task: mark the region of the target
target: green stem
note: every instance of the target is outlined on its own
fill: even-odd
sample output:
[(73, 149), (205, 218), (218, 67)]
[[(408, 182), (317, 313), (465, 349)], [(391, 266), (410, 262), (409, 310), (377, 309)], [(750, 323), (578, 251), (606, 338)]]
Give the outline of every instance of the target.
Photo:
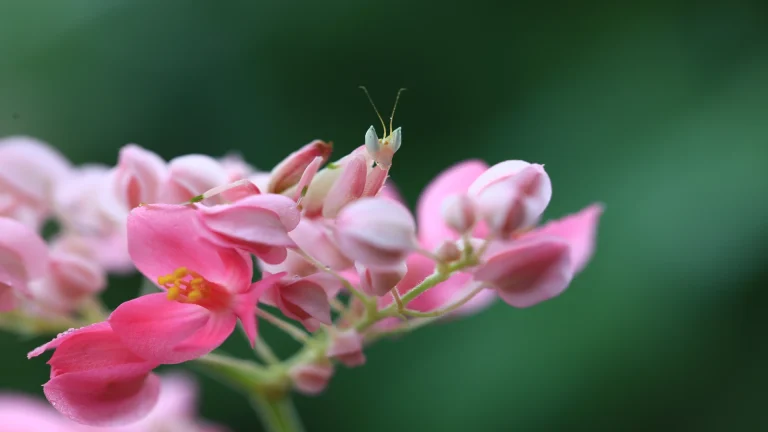
[(254, 392), (248, 396), (252, 405), (259, 416), (267, 432), (303, 432), (304, 428), (296, 410), (288, 393), (277, 397), (270, 397), (258, 392)]

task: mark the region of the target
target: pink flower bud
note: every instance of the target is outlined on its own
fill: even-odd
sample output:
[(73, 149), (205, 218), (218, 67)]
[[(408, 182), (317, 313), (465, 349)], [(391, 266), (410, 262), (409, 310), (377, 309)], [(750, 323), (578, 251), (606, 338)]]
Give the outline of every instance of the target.
[(331, 342), (326, 352), (326, 356), (336, 359), (348, 367), (354, 367), (363, 365), (366, 360), (363, 350), (363, 337), (353, 329), (348, 330), (338, 331), (333, 334)]
[(333, 364), (327, 363), (318, 363), (300, 364), (291, 367), (288, 372), (289, 376), (293, 382), (294, 387), (298, 392), (311, 396), (319, 394), (323, 392), (327, 386), (334, 372)]
[(336, 219), (336, 238), (342, 252), (352, 259), (369, 268), (382, 269), (397, 267), (404, 261), (409, 253), (417, 248), (417, 242), (415, 232), (415, 222), (410, 212), (402, 205), (394, 201), (384, 198), (363, 198), (344, 208)]
[[(512, 175), (508, 176), (500, 176), (489, 182), (487, 178), (482, 177), (487, 173), (494, 171), (493, 167), (480, 176), (473, 185), (488, 183), (480, 188), (477, 197), (479, 209), (492, 233), (506, 238), (516, 231), (535, 225), (548, 204), (551, 197), (551, 183), (546, 173), (540, 165), (529, 165)], [(470, 192), (475, 190), (470, 186)]]
[(277, 307), (287, 317), (301, 322), (308, 331), (313, 332), (317, 330), (321, 323), (331, 325), (330, 306), (327, 293), (323, 286), (310, 278), (304, 278), (296, 280), (285, 279), (266, 290), (260, 300), (262, 303)]
[(459, 260), (461, 257), (462, 253), (461, 249), (457, 246), (455, 242), (449, 241), (445, 241), (439, 246), (435, 250), (435, 254), (438, 259), (442, 262), (448, 263)]
[(344, 206), (358, 199), (362, 196), (365, 189), (367, 170), (366, 161), (362, 156), (358, 155), (350, 160), (344, 167), (340, 176), (330, 189), (326, 197), (322, 212), (323, 217), (329, 219), (333, 219)]
[(443, 202), (442, 207), (442, 215), (445, 222), (451, 229), (460, 234), (466, 233), (473, 228), (477, 220), (477, 209), (474, 200), (469, 196), (464, 194), (449, 195)]
[(557, 296), (565, 290), (573, 276), (569, 245), (567, 241), (554, 237), (541, 236), (534, 238), (512, 242), (499, 243), (491, 247), (483, 263), (474, 270), (474, 279), (483, 282), (496, 289), (502, 300), (515, 307), (522, 308), (528, 307)]
[(216, 239), (223, 245), (230, 245), (250, 252), (269, 263), (276, 264), (285, 259), (286, 255), (285, 248), (294, 245), (293, 240), (288, 236), (288, 232), (296, 228), (300, 219), (300, 214), (295, 204), (290, 198), (275, 194), (251, 195), (232, 204), (211, 206), (198, 206), (200, 218), (203, 224), (216, 235)]
[(381, 297), (388, 293), (403, 279), (407, 272), (407, 265), (403, 261), (399, 266), (384, 270), (372, 270), (358, 264), (356, 266), (360, 280), (360, 287), (365, 293)]
[(169, 172), (168, 177), (161, 193), (161, 203), (181, 204), (214, 188), (228, 183), (228, 175), (223, 166), (216, 160), (208, 156), (196, 154), (191, 154), (172, 159), (168, 165)]
[(320, 167), (324, 161), (322, 157), (318, 156), (308, 165), (301, 177), (292, 194), (294, 201), (300, 202), (303, 197), (308, 191), (309, 186), (317, 173)]
[(48, 249), (43, 239), (35, 232), (18, 221), (6, 218), (0, 218), (0, 312), (12, 310), (16, 305), (16, 295), (30, 296), (29, 283), (44, 276), (47, 270), (48, 260)]
[(339, 247), (334, 240), (330, 231), (322, 222), (306, 219), (302, 219), (293, 231), (289, 235), (294, 241), (299, 248), (323, 264), (336, 271), (341, 271), (349, 268), (354, 264), (340, 251)]
[(113, 174), (113, 185), (118, 201), (129, 210), (143, 203), (157, 203), (160, 197), (160, 189), (166, 180), (167, 170), (165, 162), (158, 155), (135, 144), (130, 144), (125, 146), (120, 150), (118, 163)]
[[(358, 159), (362, 158), (365, 162), (366, 169), (363, 178), (363, 182), (367, 184), (369, 168), (373, 161), (367, 153), (364, 146), (361, 146), (339, 160), (333, 163), (329, 163), (325, 168), (316, 173), (310, 184), (302, 201), (303, 212), (306, 217), (314, 218), (322, 216), (324, 206), (326, 205), (328, 196), (350, 163), (359, 164)], [(358, 181), (359, 181), (359, 169), (357, 166), (346, 174)], [(341, 196), (344, 197), (345, 188), (350, 188), (349, 183), (345, 186), (341, 188)], [(352, 188), (356, 196), (356, 191), (359, 186), (355, 183)], [(363, 194), (366, 190), (365, 184), (363, 187)], [(334, 207), (339, 207), (335, 203)]]
[(321, 157), (324, 163), (328, 159), (332, 150), (332, 145), (319, 140), (315, 140), (292, 153), (282, 161), (272, 170), (268, 187), (268, 192), (277, 193), (281, 193), (285, 190), (298, 183), (305, 170), (316, 157)]
[(221, 204), (232, 203), (249, 196), (255, 195), (259, 195), (261, 192), (257, 186), (249, 180), (245, 179), (241, 179), (231, 183), (213, 188), (205, 192), (202, 196), (204, 204)]

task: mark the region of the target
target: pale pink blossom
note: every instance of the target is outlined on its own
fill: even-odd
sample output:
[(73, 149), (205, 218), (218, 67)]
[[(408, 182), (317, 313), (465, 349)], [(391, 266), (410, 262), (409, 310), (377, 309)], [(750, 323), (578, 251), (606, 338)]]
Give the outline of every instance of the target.
[(320, 157), (322, 161), (321, 164), (327, 161), (332, 151), (332, 145), (319, 140), (314, 140), (292, 153), (274, 167), (270, 174), (270, 180), (266, 191), (274, 193), (280, 193), (298, 184), (305, 171), (313, 162), (316, 157)]
[(415, 222), (410, 212), (403, 206), (395, 201), (383, 198), (363, 198), (345, 207), (336, 219), (335, 235), (343, 253), (366, 267), (380, 269), (386, 269), (400, 266), (410, 252), (414, 251), (417, 247)]
[[(8, 209), (0, 214), (22, 216), (25, 222), (42, 222), (50, 212), (52, 204), (55, 184), (70, 175), (71, 165), (58, 151), (42, 141), (27, 136), (12, 136), (0, 140), (0, 196), (10, 195), (15, 204), (13, 213)], [(10, 197), (4, 199), (11, 201)]]
[(448, 196), (443, 200), (442, 209), (442, 217), (446, 224), (455, 232), (461, 234), (468, 232), (476, 225), (478, 213), (477, 205), (472, 197), (466, 194), (454, 194)]
[(29, 353), (29, 358), (34, 357), (49, 349), (56, 349), (48, 363), (51, 367), (51, 378), (43, 387), (44, 394), (54, 408), (73, 421), (89, 425), (108, 426), (125, 424), (139, 420), (148, 414), (158, 400), (160, 382), (157, 376), (150, 372), (158, 365), (139, 357), (125, 346), (105, 321), (83, 328), (62, 333), (54, 340)]
[(215, 234), (215, 241), (225, 246), (236, 247), (252, 253), (269, 264), (276, 264), (282, 262), (286, 256), (286, 248), (295, 245), (287, 233), (297, 227), (301, 216), (295, 202), (285, 196), (274, 194), (261, 194), (248, 196), (233, 203), (213, 206), (201, 206), (197, 207), (201, 223), (209, 230)]
[(39, 399), (22, 394), (6, 393), (0, 393), (0, 424), (4, 432), (81, 432), (86, 427), (72, 422), (58, 413), (48, 404)]
[(17, 306), (17, 296), (30, 296), (30, 283), (46, 274), (48, 267), (48, 251), (47, 246), (42, 238), (28, 227), (16, 220), (0, 217), (0, 312), (12, 310)]
[(334, 372), (333, 364), (327, 363), (321, 363), (317, 363), (299, 364), (291, 367), (288, 372), (289, 376), (293, 383), (294, 388), (299, 392), (311, 396), (319, 394), (323, 392), (327, 386)]
[(95, 260), (83, 255), (59, 248), (50, 249), (49, 264), (45, 277), (34, 281), (30, 286), (35, 302), (48, 308), (62, 312), (74, 310), (86, 299), (99, 293), (106, 288), (106, 272)]
[(127, 211), (143, 203), (155, 203), (159, 201), (162, 186), (167, 181), (168, 169), (164, 160), (158, 155), (135, 144), (128, 144), (120, 150), (117, 165), (112, 174), (113, 187), (116, 198), (124, 207)]
[(206, 155), (192, 154), (173, 158), (168, 164), (168, 176), (160, 195), (160, 203), (181, 204), (215, 187), (229, 183), (228, 173), (220, 162)]
[(247, 179), (251, 176), (257, 174), (257, 170), (243, 159), (241, 155), (234, 153), (230, 153), (218, 159), (219, 164), (223, 167), (227, 175), (228, 182), (234, 182), (243, 179)]
[(354, 367), (363, 365), (366, 361), (363, 351), (363, 336), (358, 333), (355, 329), (335, 330), (331, 335), (331, 341), (326, 352), (327, 357), (336, 359), (348, 367)]
[(211, 233), (199, 220), (197, 210), (191, 206), (149, 205), (134, 209), (128, 219), (129, 252), (138, 270), (166, 292), (146, 295), (122, 304), (110, 316), (109, 323), (126, 346), (138, 355), (159, 363), (179, 363), (199, 357), (218, 347), (232, 333), (238, 318), (253, 345), (256, 337), (255, 306), (262, 292), (282, 278), (281, 273), (252, 284), (252, 260), (247, 254), (233, 248), (220, 246), (210, 240)]

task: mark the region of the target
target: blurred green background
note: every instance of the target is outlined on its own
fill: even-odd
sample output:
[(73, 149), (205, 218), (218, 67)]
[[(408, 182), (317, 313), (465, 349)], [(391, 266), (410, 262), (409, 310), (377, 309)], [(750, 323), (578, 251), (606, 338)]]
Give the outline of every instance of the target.
[[(517, 158), (546, 164), (555, 190), (546, 218), (560, 217), (598, 200), (606, 204), (595, 260), (562, 297), (534, 308), (517, 311), (500, 302), (484, 313), (463, 320), (423, 329), (400, 340), (383, 342), (369, 349), (365, 368), (339, 369), (328, 391), (319, 398), (298, 397), (297, 404), (309, 431), (624, 430), (768, 431), (768, 337), (768, 272), (764, 266), (768, 255), (768, 2), (689, 3), (652, 1), (623, 6), (612, 2), (573, 3), (474, 1), (432, 3), (412, 1), (361, 2), (333, 0), (320, 2), (91, 0), (5, 0), (0, 3), (0, 136), (24, 133), (49, 141), (76, 162), (114, 163), (119, 146), (134, 141), (168, 158), (193, 151), (216, 155), (237, 150), (256, 166), (267, 170), (289, 152), (315, 138), (335, 141), (337, 157), (361, 144), (367, 128), (378, 121), (357, 85), (367, 85), (382, 111), (388, 112), (398, 87), (406, 87), (394, 122), (403, 127), (404, 140), (391, 175), (412, 206), (423, 186), (445, 166), (470, 157), (491, 162)], [(0, 335), (1, 388), (40, 394), (49, 371), (42, 360), (26, 361), (25, 353), (42, 341)], [(245, 400), (217, 383), (205, 378), (202, 414), (242, 432), (260, 429)], [(115, 280), (107, 298), (112, 306), (136, 293), (140, 279)], [(267, 339), (289, 353), (292, 344), (264, 326)], [(238, 338), (224, 347), (233, 354), (248, 356), (246, 345)]]

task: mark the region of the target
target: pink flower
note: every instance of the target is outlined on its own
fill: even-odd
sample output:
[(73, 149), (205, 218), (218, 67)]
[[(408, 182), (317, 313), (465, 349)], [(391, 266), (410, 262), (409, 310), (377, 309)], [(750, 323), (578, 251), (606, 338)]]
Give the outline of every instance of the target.
[(118, 163), (113, 172), (113, 187), (118, 200), (127, 211), (143, 203), (155, 203), (159, 201), (161, 188), (166, 180), (168, 173), (165, 161), (156, 154), (135, 144), (130, 144), (125, 146), (120, 150)]
[(135, 208), (128, 218), (129, 252), (138, 270), (148, 278), (156, 282), (166, 292), (146, 295), (122, 304), (110, 316), (109, 323), (125, 345), (138, 355), (159, 363), (179, 363), (199, 357), (218, 347), (233, 331), (238, 318), (253, 345), (256, 335), (255, 306), (263, 291), (277, 282), (283, 275), (276, 275), (252, 284), (252, 260), (246, 253), (210, 241), (211, 234), (200, 222), (196, 209), (191, 206), (151, 205)]
[(54, 408), (67, 417), (79, 423), (101, 426), (119, 425), (139, 420), (149, 412), (155, 404), (159, 396), (160, 380), (151, 372), (157, 365), (139, 357), (124, 346), (106, 321), (83, 328), (62, 333), (55, 339), (31, 352), (28, 357), (34, 357), (49, 349), (57, 348), (48, 363), (51, 367), (51, 378), (43, 387), (46, 397)]
[(12, 310), (16, 307), (16, 295), (30, 296), (29, 284), (33, 281), (44, 276), (47, 272), (48, 260), (48, 249), (43, 239), (35, 232), (20, 222), (11, 219), (0, 217), (0, 312)]
[(35, 301), (52, 309), (64, 312), (70, 311), (78, 307), (83, 300), (99, 293), (107, 286), (106, 274), (102, 267), (94, 260), (82, 255), (58, 248), (52, 248), (49, 255), (50, 259), (46, 276), (34, 282), (31, 287)]
[(332, 339), (326, 353), (327, 357), (335, 358), (348, 367), (354, 367), (363, 365), (366, 361), (365, 356), (362, 351), (363, 345), (363, 337), (353, 329), (338, 331), (331, 335)]
[(82, 432), (209, 432), (224, 432), (224, 428), (208, 424), (197, 417), (196, 408), (198, 388), (193, 379), (185, 375), (177, 374), (161, 376), (160, 392), (158, 401), (149, 413), (143, 418), (137, 422), (124, 426), (104, 428), (96, 427), (85, 427)]
[(232, 204), (209, 206), (199, 206), (198, 210), (201, 223), (209, 230), (215, 234), (215, 240), (222, 245), (236, 247), (252, 253), (269, 264), (276, 264), (282, 262), (286, 256), (286, 247), (294, 246), (293, 240), (289, 237), (288, 232), (293, 230), (299, 224), (300, 214), (294, 201), (287, 197), (275, 194), (250, 195)]
[(314, 332), (323, 324), (332, 325), (330, 310), (329, 298), (335, 297), (341, 287), (339, 282), (329, 275), (319, 273), (302, 278), (283, 278), (280, 282), (268, 287), (261, 298), (262, 303), (277, 307), (287, 317), (301, 322), (308, 331)]
[(569, 244), (564, 240), (546, 236), (537, 236), (532, 238), (506, 243), (498, 243), (491, 247), (482, 264), (474, 272), (474, 279), (486, 283), (495, 288), (502, 300), (515, 307), (524, 308), (555, 297), (562, 293), (569, 284), (573, 276), (573, 267), (570, 258)]
[(218, 161), (225, 171), (229, 182), (234, 182), (243, 179), (247, 179), (256, 173), (256, 169), (245, 161), (243, 159), (241, 155), (234, 153), (230, 153), (221, 158), (218, 159)]
[(493, 234), (502, 237), (507, 237), (522, 229), (530, 227), (536, 224), (550, 201), (552, 190), (549, 178), (542, 166), (521, 161), (507, 161), (493, 166), (481, 175), (470, 187), (470, 194), (476, 196), (479, 211)]
[(414, 251), (417, 247), (415, 222), (410, 212), (402, 205), (392, 200), (383, 198), (363, 198), (345, 207), (337, 218), (335, 235), (342, 251), (350, 258), (358, 262), (365, 267), (383, 270), (400, 266), (410, 252)]
[(215, 187), (227, 184), (229, 177), (227, 172), (218, 161), (208, 156), (197, 154), (191, 154), (172, 159), (168, 164), (168, 177), (160, 195), (160, 201), (164, 203), (181, 204)]
[(298, 183), (305, 171), (317, 157), (321, 157), (321, 164), (328, 160), (333, 148), (331, 144), (318, 140), (314, 140), (291, 154), (273, 168), (270, 175), (270, 179), (267, 191), (274, 193), (281, 193)]
[(291, 367), (288, 373), (293, 383), (294, 388), (301, 393), (312, 396), (322, 393), (327, 386), (334, 372), (333, 364), (327, 363), (310, 363), (308, 364), (299, 364)]

